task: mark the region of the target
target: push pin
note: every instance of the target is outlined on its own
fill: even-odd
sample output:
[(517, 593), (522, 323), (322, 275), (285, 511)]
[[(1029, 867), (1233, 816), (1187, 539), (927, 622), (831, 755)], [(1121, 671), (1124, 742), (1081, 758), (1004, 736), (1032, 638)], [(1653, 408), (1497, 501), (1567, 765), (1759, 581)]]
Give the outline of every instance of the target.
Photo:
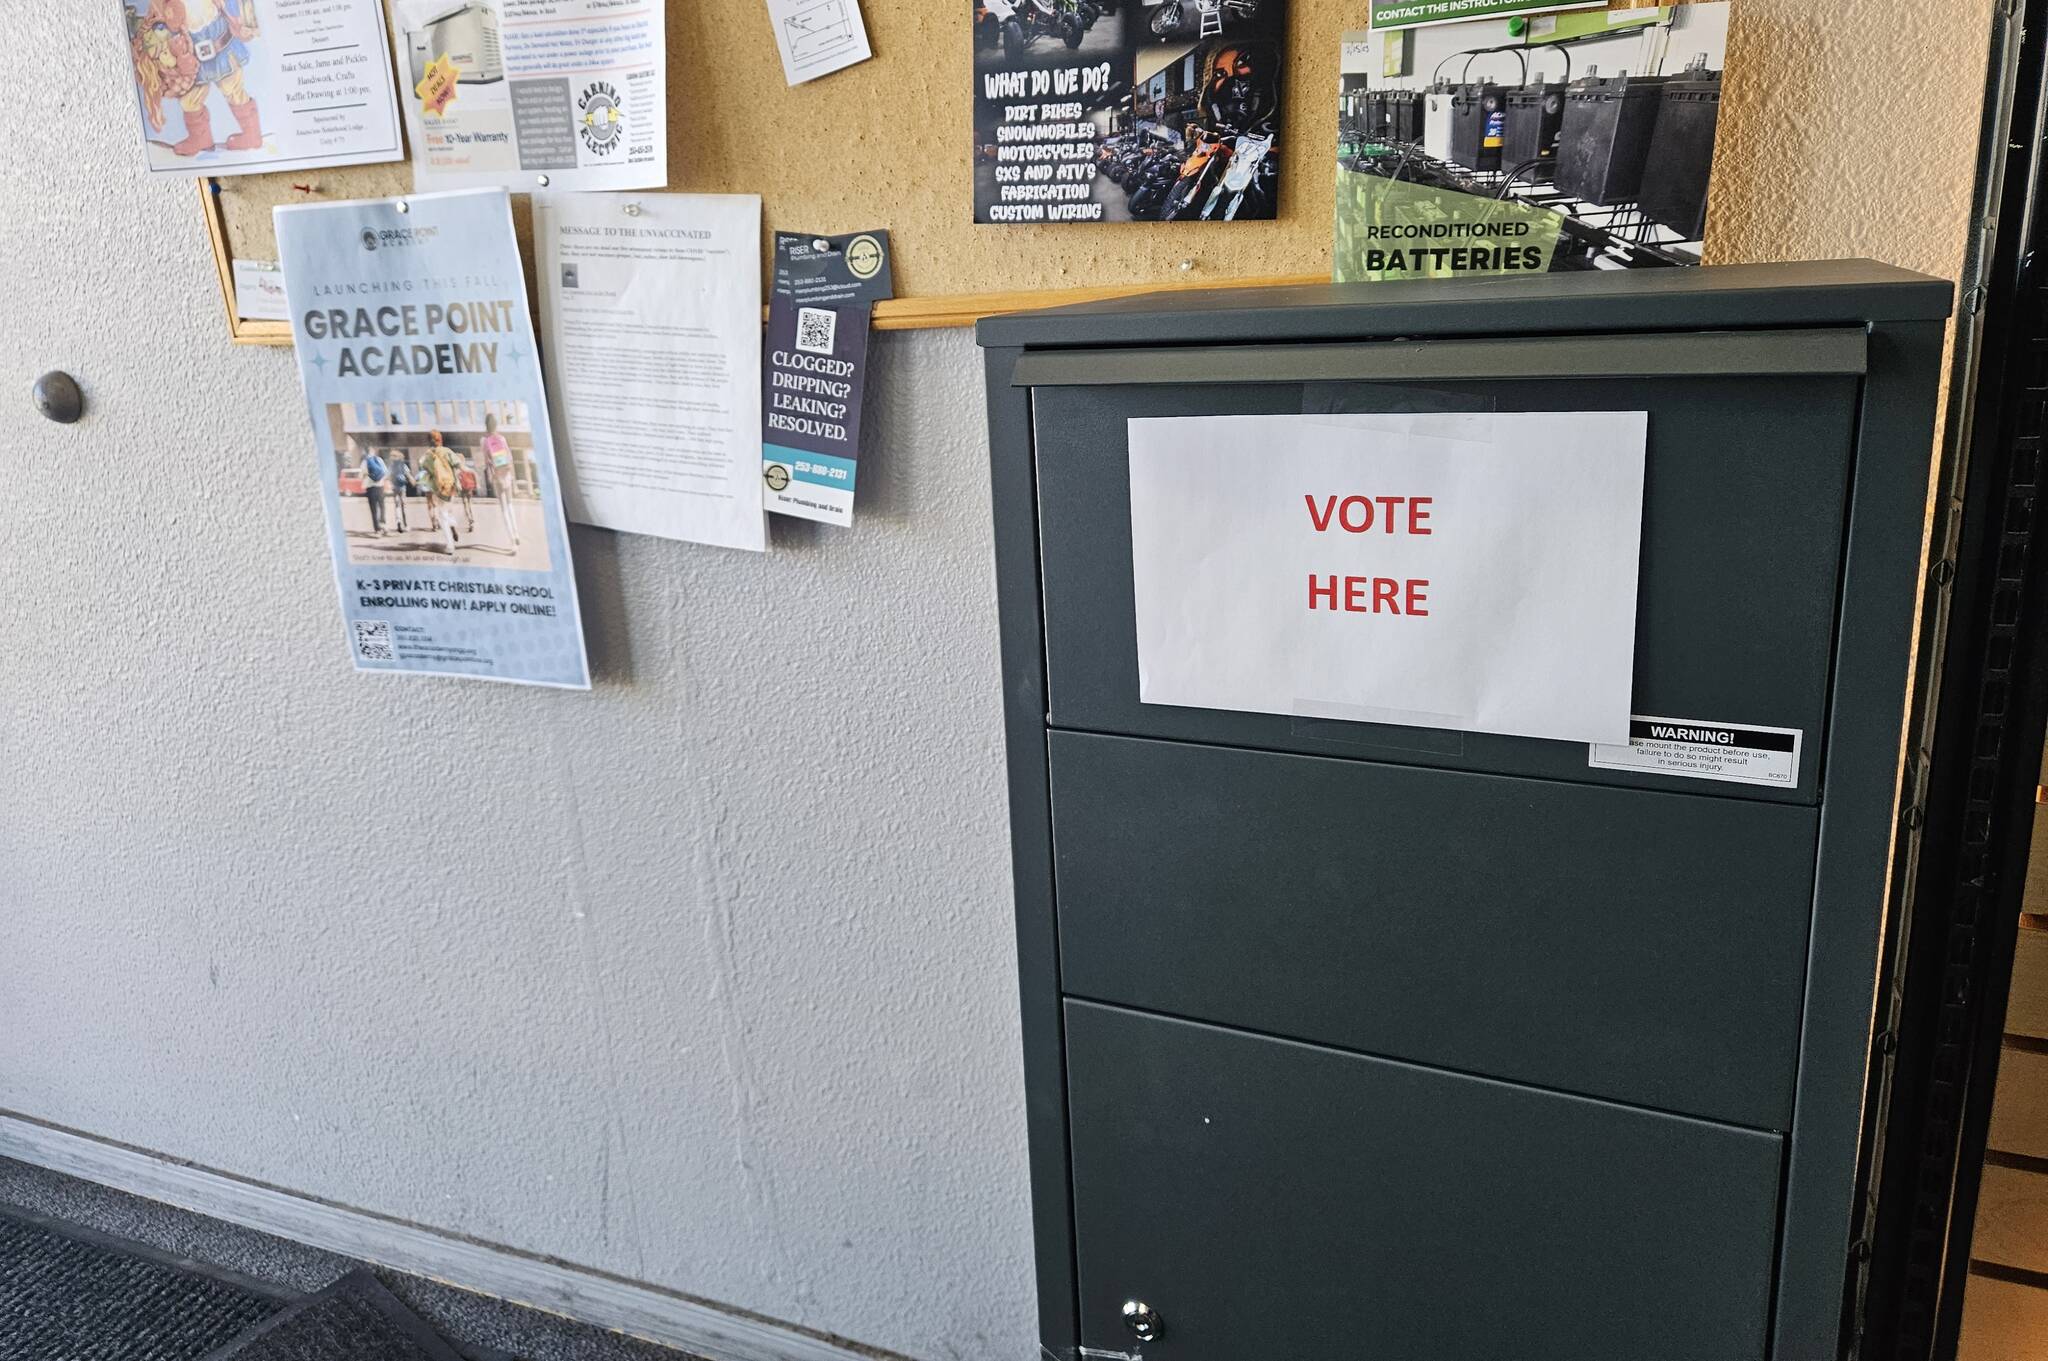
[(84, 402), (82, 392), (74, 379), (66, 372), (52, 371), (44, 374), (36, 380), (32, 392), (34, 402), (39, 412), (53, 422), (68, 424), (76, 423), (83, 416)]
[(636, 218), (642, 215), (643, 211), (642, 205), (637, 202), (630, 202), (625, 204), (623, 210), (625, 215), (632, 218)]
[(409, 213), (409, 203), (405, 200), (401, 199), (396, 201), (395, 205), (396, 211), (401, 214), (405, 214)]
[(550, 178), (547, 174), (542, 174), (537, 177), (539, 187), (543, 188), (548, 187), (550, 183)]
[(1195, 260), (1190, 258), (1181, 260), (1178, 264), (1177, 268), (1183, 272), (1188, 272), (1193, 270), (1196, 264)]

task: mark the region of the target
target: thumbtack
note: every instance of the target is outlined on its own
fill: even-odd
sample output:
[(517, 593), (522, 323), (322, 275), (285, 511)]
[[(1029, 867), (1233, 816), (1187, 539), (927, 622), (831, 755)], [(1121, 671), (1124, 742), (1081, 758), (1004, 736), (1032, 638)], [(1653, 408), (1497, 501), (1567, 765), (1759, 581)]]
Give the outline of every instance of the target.
[(643, 209), (640, 203), (636, 202), (631, 202), (624, 205), (623, 211), (626, 216), (636, 218), (642, 214)]
[(539, 186), (545, 188), (550, 184), (550, 179), (548, 175), (544, 174), (540, 174), (537, 178)]
[(395, 207), (398, 212), (402, 214), (409, 213), (409, 204), (405, 199), (400, 199), (395, 202)]
[(1192, 271), (1195, 267), (1196, 262), (1191, 258), (1181, 260), (1178, 264), (1177, 268), (1182, 272)]

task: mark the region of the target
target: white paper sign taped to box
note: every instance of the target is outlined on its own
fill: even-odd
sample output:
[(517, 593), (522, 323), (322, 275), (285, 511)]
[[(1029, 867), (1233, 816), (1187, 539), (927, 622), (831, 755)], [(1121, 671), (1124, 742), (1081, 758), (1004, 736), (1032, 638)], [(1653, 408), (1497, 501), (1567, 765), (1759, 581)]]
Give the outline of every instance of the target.
[(1141, 702), (1625, 744), (1629, 737), (1647, 416), (1643, 411), (1222, 416), (1131, 419), (1128, 426), (1136, 631)]

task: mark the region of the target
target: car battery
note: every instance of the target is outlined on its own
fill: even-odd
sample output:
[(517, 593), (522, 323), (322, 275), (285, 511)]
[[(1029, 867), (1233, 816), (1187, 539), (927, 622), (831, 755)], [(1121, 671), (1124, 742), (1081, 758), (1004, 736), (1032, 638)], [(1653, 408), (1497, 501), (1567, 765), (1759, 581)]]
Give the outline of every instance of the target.
[(1509, 88), (1505, 93), (1505, 113), (1501, 160), (1504, 168), (1511, 170), (1527, 164), (1554, 160), (1563, 117), (1567, 88), (1562, 82)]
[(1421, 134), (1422, 112), (1421, 96), (1415, 91), (1394, 91), (1389, 93), (1389, 112), (1391, 127), (1391, 139), (1397, 143), (1411, 144), (1419, 140)]
[(1451, 157), (1452, 93), (1446, 89), (1430, 90), (1422, 98), (1422, 144), (1425, 154), (1439, 161), (1448, 161)]
[(1719, 72), (1701, 72), (1670, 80), (1663, 88), (1658, 116), (1640, 186), (1639, 206), (1646, 216), (1691, 241), (1703, 238), (1720, 88)]
[(1665, 77), (1622, 76), (1590, 76), (1575, 83), (1568, 89), (1558, 143), (1556, 185), (1565, 193), (1603, 207), (1636, 198), (1660, 106)]
[(1366, 76), (1357, 74), (1345, 74), (1340, 79), (1340, 129), (1349, 134), (1363, 134), (1368, 128), (1367, 106), (1370, 93)]
[(1450, 153), (1446, 159), (1462, 167), (1478, 171), (1498, 170), (1502, 165), (1503, 93), (1501, 87), (1491, 84), (1474, 83), (1460, 86), (1452, 93), (1450, 121)]
[(1363, 132), (1372, 140), (1385, 140), (1389, 134), (1388, 108), (1389, 104), (1388, 93), (1384, 91), (1374, 91), (1367, 96), (1365, 107), (1366, 119)]

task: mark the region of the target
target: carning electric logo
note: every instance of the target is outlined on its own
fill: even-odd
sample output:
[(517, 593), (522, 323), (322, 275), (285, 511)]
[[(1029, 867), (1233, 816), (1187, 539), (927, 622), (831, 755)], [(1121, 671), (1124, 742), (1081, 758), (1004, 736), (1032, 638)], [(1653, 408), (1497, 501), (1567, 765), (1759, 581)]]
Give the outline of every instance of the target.
[(606, 81), (596, 81), (586, 88), (578, 102), (581, 117), (579, 133), (587, 149), (597, 155), (607, 155), (617, 148), (623, 136), (623, 121), (620, 94)]

